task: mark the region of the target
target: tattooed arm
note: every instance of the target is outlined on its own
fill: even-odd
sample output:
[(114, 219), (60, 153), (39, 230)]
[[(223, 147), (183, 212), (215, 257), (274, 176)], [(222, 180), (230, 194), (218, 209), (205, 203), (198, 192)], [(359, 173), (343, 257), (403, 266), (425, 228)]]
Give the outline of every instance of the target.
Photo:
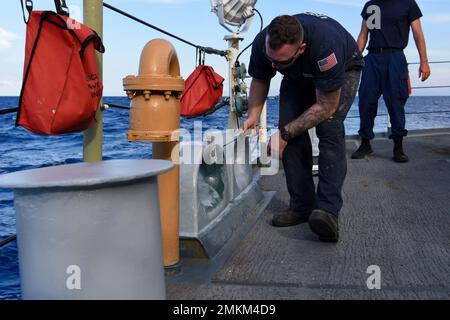
[(301, 116), (289, 123), (284, 127), (290, 138), (291, 139), (301, 134), (311, 128), (314, 127), (325, 120), (330, 118), (337, 110), (339, 106), (340, 97), (341, 93), (341, 89), (330, 92), (323, 92), (319, 90), (316, 90), (317, 99), (317, 103), (312, 106), (304, 112)]

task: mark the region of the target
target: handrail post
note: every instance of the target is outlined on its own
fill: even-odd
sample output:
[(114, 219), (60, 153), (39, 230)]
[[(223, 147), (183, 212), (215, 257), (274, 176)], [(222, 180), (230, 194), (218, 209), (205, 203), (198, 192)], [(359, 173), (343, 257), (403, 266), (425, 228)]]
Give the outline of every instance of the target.
[(390, 116), (388, 112), (387, 115), (387, 136), (388, 138), (391, 134), (391, 129), (392, 131), (391, 125)]
[[(103, 129), (103, 116), (101, 108), (99, 107), (96, 114), (97, 123), (83, 133), (83, 158), (85, 162), (95, 162), (103, 160), (102, 159)], [(103, 36), (103, 0), (83, 0), (83, 22), (92, 29), (102, 38)], [(102, 81), (103, 75), (103, 63), (102, 54), (97, 52), (96, 55), (100, 78)], [(101, 99), (100, 106), (103, 102)]]
[(267, 122), (267, 98), (266, 101), (264, 103), (262, 111), (260, 117), (260, 128), (259, 132), (260, 136), (260, 143), (265, 146), (267, 145), (267, 137), (268, 133)]

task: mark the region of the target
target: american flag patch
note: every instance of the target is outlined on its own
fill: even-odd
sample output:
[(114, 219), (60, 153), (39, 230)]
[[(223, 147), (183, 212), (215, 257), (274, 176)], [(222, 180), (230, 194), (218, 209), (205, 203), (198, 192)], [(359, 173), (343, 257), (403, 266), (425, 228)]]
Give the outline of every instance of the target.
[(321, 72), (323, 72), (327, 71), (331, 69), (338, 64), (338, 62), (335, 53), (332, 53), (331, 55), (326, 58), (319, 61), (318, 60), (318, 65)]

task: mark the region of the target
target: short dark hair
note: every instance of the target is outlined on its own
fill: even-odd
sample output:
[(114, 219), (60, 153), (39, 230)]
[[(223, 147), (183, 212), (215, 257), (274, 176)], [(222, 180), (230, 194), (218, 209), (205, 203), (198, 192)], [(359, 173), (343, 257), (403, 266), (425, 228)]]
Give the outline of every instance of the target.
[(268, 28), (267, 34), (269, 37), (269, 48), (276, 50), (280, 48), (285, 44), (293, 44), (297, 42), (303, 42), (304, 36), (304, 32), (303, 28), (301, 24), (294, 16), (286, 15), (281, 15), (272, 20)]

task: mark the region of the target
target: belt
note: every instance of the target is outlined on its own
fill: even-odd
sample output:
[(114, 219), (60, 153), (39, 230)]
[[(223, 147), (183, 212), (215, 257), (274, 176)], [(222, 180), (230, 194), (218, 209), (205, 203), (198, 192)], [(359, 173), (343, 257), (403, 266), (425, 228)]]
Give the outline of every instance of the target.
[(394, 48), (386, 47), (384, 48), (376, 48), (370, 49), (368, 50), (370, 54), (377, 54), (390, 53), (399, 52), (403, 52), (403, 49)]

